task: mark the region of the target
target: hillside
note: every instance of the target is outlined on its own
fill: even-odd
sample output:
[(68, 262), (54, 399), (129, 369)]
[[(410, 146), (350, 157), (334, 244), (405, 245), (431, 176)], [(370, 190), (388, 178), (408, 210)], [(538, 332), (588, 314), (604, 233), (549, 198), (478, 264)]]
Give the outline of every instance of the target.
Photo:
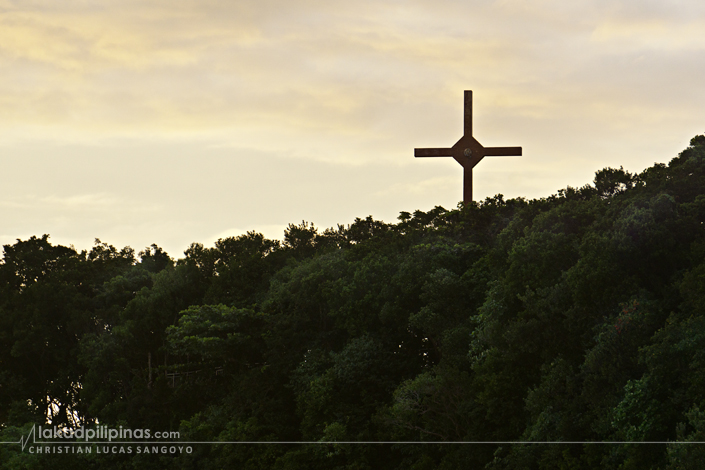
[(196, 444), (191, 454), (31, 454), (15, 445), (0, 445), (0, 468), (75, 468), (400, 469), (697, 468), (705, 456), (703, 446), (680, 444), (442, 444), (449, 441), (705, 441), (705, 136), (698, 136), (667, 165), (657, 164), (638, 175), (610, 167), (597, 172), (593, 185), (562, 190), (541, 200), (490, 198), (451, 210), (438, 207), (428, 212), (401, 213), (396, 225), (365, 218), (324, 232), (305, 222), (289, 225), (282, 243), (255, 233), (216, 241), (214, 249), (195, 243), (176, 261), (155, 244), (138, 253), (99, 242), (88, 252), (51, 244), (48, 234), (5, 246), (0, 275), (0, 441), (18, 441), (35, 424), (179, 431), (181, 441), (424, 441), (428, 444)]

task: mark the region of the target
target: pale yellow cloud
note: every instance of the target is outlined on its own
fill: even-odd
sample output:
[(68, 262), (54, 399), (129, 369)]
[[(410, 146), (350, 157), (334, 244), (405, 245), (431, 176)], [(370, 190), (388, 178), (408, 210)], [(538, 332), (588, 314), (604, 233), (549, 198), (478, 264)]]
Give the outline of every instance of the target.
[(148, 2), (113, 1), (100, 3), (100, 7), (92, 8), (84, 2), (42, 2), (34, 8), (20, 8), (25, 4), (20, 2), (0, 13), (0, 49), (12, 57), (39, 61), (70, 70), (80, 70), (87, 73), (113, 67), (135, 68), (188, 65), (198, 62), (200, 54), (209, 47), (225, 44), (249, 45), (261, 38), (256, 24), (249, 22), (247, 15), (235, 8), (236, 3), (224, 12), (208, 7), (208, 2)]
[[(641, 76), (636, 59), (661, 47), (681, 50), (699, 50), (704, 30), (696, 17), (667, 13), (655, 4), (639, 9), (634, 2), (486, 1), (480, 2), (266, 1), (76, 1), (5, 2), (0, 5), (0, 95), (0, 140), (20, 135), (91, 140), (124, 136), (161, 139), (208, 138), (216, 144), (256, 148), (299, 157), (360, 162), (379, 149), (396, 158), (393, 149), (428, 123), (409, 118), (432, 114), (433, 133), (454, 133), (460, 115), (458, 96), (469, 87), (481, 92), (484, 104), (477, 109), (478, 122), (492, 122), (508, 115), (543, 121), (557, 116), (614, 122), (617, 126), (673, 115), (665, 108), (653, 113), (654, 101), (640, 102)], [(668, 69), (648, 78), (668, 80)]]
[[(265, 121), (289, 127), (327, 129), (334, 125), (342, 131), (363, 125), (363, 114), (381, 94), (408, 93), (410, 83), (418, 85), (441, 75), (459, 57), (471, 55), (476, 62), (499, 62), (508, 49), (485, 39), (476, 41), (448, 38), (441, 29), (435, 37), (419, 35), (411, 26), (423, 20), (419, 15), (405, 17), (406, 24), (395, 27), (395, 15), (404, 9), (367, 8), (341, 7), (342, 3), (326, 8), (323, 3), (289, 5), (283, 2), (266, 4), (241, 2), (234, 8), (227, 2), (104, 2), (102, 8), (81, 8), (79, 2), (69, 2), (65, 8), (39, 1), (34, 8), (5, 10), (0, 17), (0, 60), (12, 71), (0, 79), (3, 89), (3, 119), (7, 122), (48, 123), (92, 129), (157, 128), (199, 129), (218, 127), (264, 125)], [(389, 83), (398, 76), (401, 90), (390, 89)], [(423, 70), (433, 67), (438, 70), (432, 73)]]
[(618, 49), (631, 49), (682, 50), (705, 50), (705, 18), (697, 18), (693, 20), (681, 22), (673, 22), (666, 19), (659, 19), (655, 18), (638, 21), (623, 19), (608, 19), (598, 25), (593, 32), (592, 37), (593, 41), (612, 44)]
[(406, 183), (396, 184), (375, 192), (375, 196), (382, 197), (386, 197), (393, 194), (414, 195), (425, 195), (437, 193), (446, 188), (453, 187), (457, 187), (462, 177), (462, 168), (458, 165), (457, 177), (436, 177), (427, 179), (413, 183)]
[(0, 188), (4, 241), (50, 232), (55, 242), (91, 245), (94, 236), (119, 245), (145, 246), (155, 241), (176, 257), (192, 241), (211, 243), (218, 237), (239, 233), (235, 226), (281, 233), (281, 227), (304, 218), (325, 227), (371, 214), (392, 221), (400, 211), (455, 206), (461, 194), (462, 170), (452, 159), (414, 160), (413, 147), (452, 145), (462, 134), (462, 90), (474, 90), (474, 135), (485, 145), (522, 145), (524, 157), (484, 160), (476, 169), (474, 186), (477, 199), (501, 192), (508, 196), (541, 197), (567, 185), (588, 184), (598, 168), (621, 165), (633, 172), (676, 155), (694, 134), (705, 132), (703, 22), (705, 5), (702, 1), (622, 0), (410, 0), (402, 2), (323, 0), (0, 0), (0, 156), (5, 179)]

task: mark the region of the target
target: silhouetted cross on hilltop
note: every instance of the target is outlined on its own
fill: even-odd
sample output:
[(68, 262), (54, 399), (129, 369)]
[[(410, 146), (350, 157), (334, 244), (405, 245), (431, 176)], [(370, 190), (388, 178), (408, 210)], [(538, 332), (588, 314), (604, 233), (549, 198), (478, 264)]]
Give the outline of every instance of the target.
[(444, 157), (451, 156), (464, 167), (464, 181), (463, 200), (465, 203), (472, 201), (472, 169), (486, 156), (522, 156), (522, 147), (483, 147), (472, 135), (472, 91), (466, 90), (464, 93), (464, 134), (456, 144), (450, 148), (414, 148), (415, 157)]

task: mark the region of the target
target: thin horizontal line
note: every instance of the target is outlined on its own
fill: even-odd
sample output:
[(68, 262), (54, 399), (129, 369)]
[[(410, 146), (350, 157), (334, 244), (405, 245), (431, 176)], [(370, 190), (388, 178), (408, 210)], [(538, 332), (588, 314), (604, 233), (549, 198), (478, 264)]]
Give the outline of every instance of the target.
[[(650, 444), (657, 444), (661, 445), (670, 444), (705, 444), (705, 441), (72, 441), (68, 442), (62, 441), (36, 441), (32, 444), (86, 445), (93, 444), (124, 445), (128, 444), (139, 445), (207, 444), (244, 444), (248, 445), (261, 444), (271, 445), (280, 444), (286, 445), (339, 444), (351, 445), (356, 444), (360, 445), (377, 444), (440, 444), (444, 445), (451, 444), (476, 445), (528, 445), (532, 444), (551, 445), (566, 445), (599, 444), (608, 445), (631, 444), (639, 445)], [(15, 442), (0, 442), (4, 444), (22, 444), (20, 440)]]

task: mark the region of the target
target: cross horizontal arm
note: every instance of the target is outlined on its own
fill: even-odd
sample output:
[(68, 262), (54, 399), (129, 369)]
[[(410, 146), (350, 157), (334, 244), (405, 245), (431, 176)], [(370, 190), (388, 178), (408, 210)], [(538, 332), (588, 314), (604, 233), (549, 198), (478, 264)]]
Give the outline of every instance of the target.
[(484, 156), (522, 156), (522, 147), (484, 147)]
[(453, 148), (414, 148), (414, 157), (449, 157), (453, 156)]

